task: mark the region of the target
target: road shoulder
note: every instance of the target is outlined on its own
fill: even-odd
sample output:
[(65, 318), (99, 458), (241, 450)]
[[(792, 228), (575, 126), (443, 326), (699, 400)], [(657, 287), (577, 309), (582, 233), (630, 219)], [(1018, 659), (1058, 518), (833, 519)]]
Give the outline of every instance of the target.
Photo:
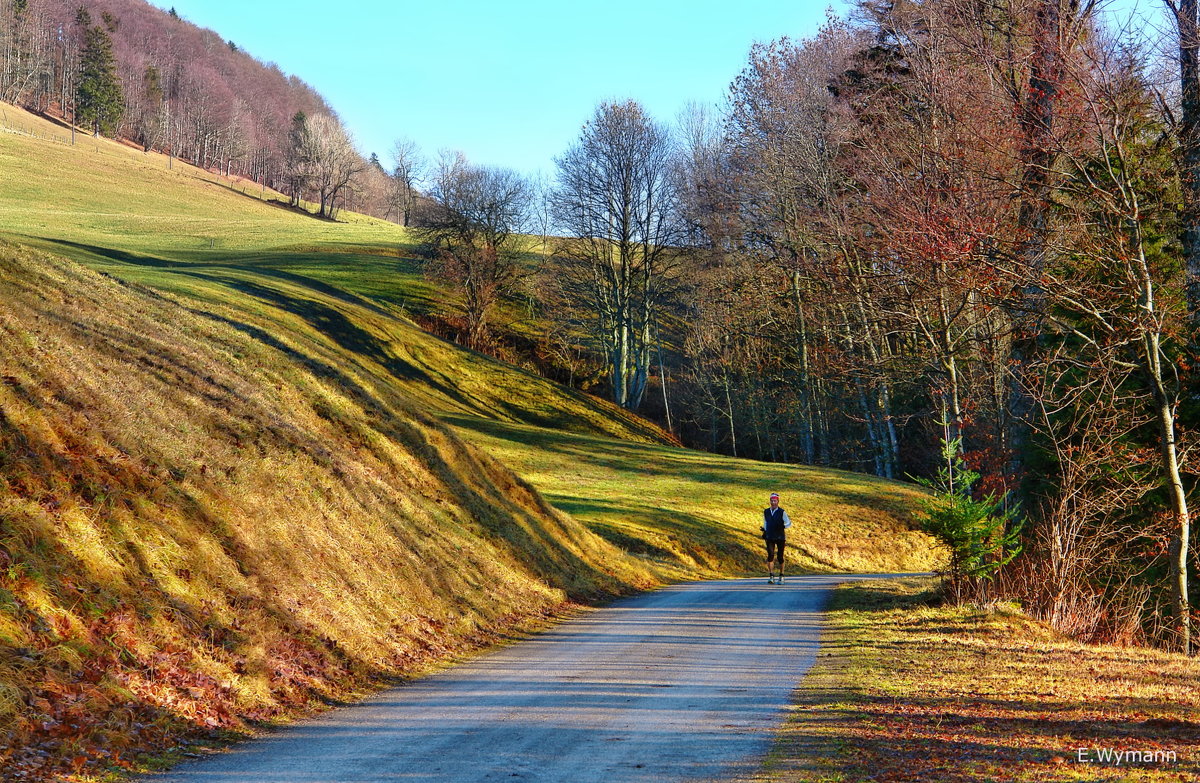
[(931, 578), (846, 583), (833, 594), (818, 660), (797, 690), (785, 724), (753, 783), (847, 783), (851, 781), (937, 781), (941, 783), (1009, 781), (1193, 781), (1200, 772), (1200, 661), (1153, 650), (1092, 646), (1066, 639), (1016, 611), (983, 611), (935, 606)]

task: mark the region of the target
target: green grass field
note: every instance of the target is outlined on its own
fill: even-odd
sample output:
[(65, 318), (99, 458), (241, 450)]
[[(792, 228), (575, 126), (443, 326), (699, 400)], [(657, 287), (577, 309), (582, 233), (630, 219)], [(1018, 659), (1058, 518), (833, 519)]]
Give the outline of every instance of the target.
[(841, 471), (750, 461), (651, 443), (626, 442), (474, 417), (448, 416), (444, 418), (467, 439), (482, 446), (533, 484), (549, 501), (613, 543), (639, 555), (677, 578), (761, 573), (763, 566), (758, 529), (769, 492), (778, 490), (794, 524), (789, 532), (789, 567), (809, 572), (848, 571), (878, 572), (925, 571), (937, 565), (926, 536), (911, 529), (909, 519), (916, 494), (910, 486)]

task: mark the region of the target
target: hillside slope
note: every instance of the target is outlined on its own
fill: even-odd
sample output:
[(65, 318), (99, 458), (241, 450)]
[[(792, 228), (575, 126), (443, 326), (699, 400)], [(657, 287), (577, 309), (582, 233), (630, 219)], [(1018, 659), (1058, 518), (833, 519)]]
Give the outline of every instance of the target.
[(519, 479), (394, 393), (369, 390), (260, 340), (177, 301), (40, 254), (0, 244), (0, 621), (0, 716), (7, 725), (0, 757), (17, 770), (25, 753), (48, 749), (58, 760), (98, 756), (124, 743), (109, 741), (118, 734), (144, 749), (187, 727), (233, 727), (323, 698), (335, 698), (362, 676), (406, 672), (423, 657), (446, 652), (551, 611), (570, 598), (596, 598), (650, 585), (654, 578), (632, 558), (547, 505)]
[(11, 238), (79, 261), (123, 279), (190, 296), (214, 307), (226, 306), (225, 316), (271, 335), (290, 334), (324, 357), (349, 356), (354, 369), (386, 378), (426, 410), (472, 415), (650, 442), (667, 442), (667, 436), (656, 426), (611, 404), (429, 335), (407, 318), (411, 312), (447, 311), (449, 296), (426, 281), (412, 256), (415, 238), (400, 226), (346, 211), (338, 224), (288, 209), (278, 195), (250, 183), (235, 183), (155, 153), (145, 154), (103, 138), (82, 138), (72, 147), (61, 127), (0, 103), (15, 133), (0, 133), (0, 167), (7, 185), (0, 194), (0, 230)]
[[(25, 134), (0, 135), (0, 164), (20, 185), (0, 195), (0, 215), (13, 238), (70, 257), (115, 276), (186, 297), (198, 306), (246, 332), (370, 390), (398, 392), (426, 412), (452, 422), (464, 438), (493, 450), (579, 521), (641, 556), (665, 577), (681, 578), (756, 571), (759, 552), (754, 515), (770, 491), (805, 491), (804, 536), (810, 551), (799, 563), (814, 570), (925, 570), (933, 561), (927, 538), (911, 532), (912, 486), (857, 475), (727, 459), (694, 452), (682, 460), (666, 455), (665, 464), (694, 466), (674, 485), (662, 472), (641, 469), (661, 456), (652, 447), (670, 442), (658, 427), (611, 404), (422, 332), (407, 316), (411, 313), (446, 312), (453, 297), (424, 278), (412, 257), (415, 237), (398, 226), (347, 212), (338, 224), (283, 209), (271, 192), (227, 182), (206, 172), (100, 139), (87, 139), (74, 146), (39, 137), (61, 134), (53, 124), (10, 108)], [(572, 500), (563, 488), (594, 471), (596, 456), (613, 449), (625, 458), (606, 461), (604, 481), (586, 481), (583, 489), (603, 496)], [(544, 434), (570, 441), (569, 432), (584, 439), (568, 448), (549, 448)], [(649, 445), (647, 452), (626, 448), (630, 440)], [(507, 429), (503, 439), (492, 438), (498, 427)], [(592, 438), (617, 438), (618, 445)]]

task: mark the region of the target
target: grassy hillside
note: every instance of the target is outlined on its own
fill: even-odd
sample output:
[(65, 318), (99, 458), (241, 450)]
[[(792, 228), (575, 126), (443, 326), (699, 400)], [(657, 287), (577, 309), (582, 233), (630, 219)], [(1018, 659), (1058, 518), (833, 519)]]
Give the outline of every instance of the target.
[[(108, 140), (84, 138), (74, 146), (20, 133), (0, 133), (0, 166), (7, 184), (0, 196), (0, 225), (11, 239), (71, 258), (125, 280), (192, 297), (247, 328), (294, 337), (335, 365), (348, 358), (355, 368), (399, 387), (426, 410), (452, 412), (650, 441), (666, 439), (657, 427), (610, 404), (450, 344), (417, 328), (405, 315), (445, 308), (445, 296), (424, 279), (411, 256), (413, 237), (399, 226), (349, 212), (337, 223), (293, 212), (256, 187), (230, 184), (213, 175), (157, 154), (147, 155)], [(5, 106), (6, 116), (27, 118), (16, 126), (46, 134), (66, 133), (49, 122)]]
[(917, 493), (908, 485), (842, 471), (752, 461), (650, 443), (625, 442), (510, 423), (455, 416), (447, 419), (465, 438), (481, 446), (530, 482), (548, 501), (620, 547), (637, 554), (656, 569), (676, 578), (760, 573), (763, 569), (762, 544), (757, 532), (770, 491), (779, 491), (793, 524), (788, 533), (788, 566), (810, 572), (851, 571), (874, 572), (928, 571), (937, 565), (927, 536), (913, 529), (909, 521)]
[(397, 226), (349, 214), (339, 224), (302, 215), (269, 201), (272, 195), (103, 140), (83, 139), (74, 147), (38, 136), (65, 133), (38, 119), (2, 106), (6, 122), (26, 132), (0, 132), (0, 224), (11, 243), (0, 243), (0, 726), (0, 771), (126, 764), (137, 750), (165, 747), (178, 737), (291, 715), (525, 626), (564, 606), (680, 578), (758, 571), (757, 511), (771, 489), (784, 493), (802, 566), (812, 570), (923, 570), (933, 562), (928, 540), (908, 530), (912, 488), (850, 474), (728, 459), (672, 447), (658, 427), (602, 401), (435, 338), (416, 327), (407, 314), (443, 307), (444, 295), (422, 278), (410, 253), (412, 238)]
[[(665, 449), (662, 470), (644, 469), (659, 457), (588, 439), (605, 436), (653, 445), (669, 441), (659, 428), (611, 404), (431, 336), (411, 323), (406, 314), (446, 308), (446, 296), (422, 277), (411, 253), (414, 237), (398, 226), (347, 212), (340, 224), (305, 216), (264, 200), (274, 194), (232, 186), (205, 172), (106, 141), (87, 139), (73, 147), (18, 134), (0, 135), (0, 165), (23, 184), (20, 190), (0, 194), (0, 215), (16, 240), (69, 256), (112, 275), (196, 300), (199, 307), (270, 343), (307, 356), (364, 388), (398, 390), (424, 411), (453, 422), (465, 438), (496, 452), (564, 510), (618, 544), (642, 554), (667, 576), (758, 571), (757, 512), (770, 490), (785, 492), (785, 505), (806, 520), (804, 565), (816, 570), (925, 570), (933, 562), (927, 540), (907, 530), (913, 488), (853, 474), (792, 468)], [(574, 500), (562, 488), (597, 469), (596, 456), (615, 450), (623, 456), (602, 466), (608, 477), (588, 481)], [(24, 113), (27, 128), (53, 134), (54, 126)], [(697, 465), (693, 473), (672, 475), (672, 466)], [(548, 449), (547, 439), (561, 439), (566, 446)], [(683, 515), (665, 506), (668, 499), (686, 511)]]
[(550, 507), (519, 478), (392, 392), (367, 389), (323, 368), (315, 358), (289, 354), (187, 304), (28, 250), (0, 244), (0, 607), (0, 717), (7, 730), (0, 755), (17, 770), (24, 750), (49, 749), (59, 760), (92, 757), (115, 747), (148, 747), (189, 726), (234, 727), (343, 694), (367, 676), (405, 672), (430, 655), (442, 655), (549, 612), (569, 600), (609, 595), (653, 584), (653, 576), (631, 557)]

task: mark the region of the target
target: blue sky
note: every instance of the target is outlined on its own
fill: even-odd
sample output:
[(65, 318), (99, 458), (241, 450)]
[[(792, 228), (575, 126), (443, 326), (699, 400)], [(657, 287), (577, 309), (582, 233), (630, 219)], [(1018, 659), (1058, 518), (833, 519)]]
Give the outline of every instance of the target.
[(510, 0), (506, 2), (439, 0), (377, 2), (373, 0), (154, 0), (198, 25), (211, 28), (263, 61), (272, 61), (316, 87), (339, 113), (365, 153), (377, 152), (386, 163), (395, 137), (411, 136), (429, 156), (444, 147), (463, 151), (473, 162), (514, 167), (526, 173), (553, 172), (553, 158), (566, 148), (601, 99), (639, 99), (657, 118), (671, 121), (688, 101), (718, 102), (743, 65), (752, 42), (787, 35), (801, 39), (819, 29), (829, 3), (800, 0)]
[[(843, 12), (845, 0), (519, 0), (488, 2), (480, 0), (344, 0), (153, 0), (197, 24), (211, 28), (261, 60), (274, 62), (316, 87), (336, 109), (366, 155), (376, 151), (388, 165), (394, 139), (409, 136), (431, 157), (440, 148), (461, 150), (475, 163), (509, 166), (528, 174), (553, 173), (553, 158), (567, 147), (600, 100), (635, 98), (661, 120), (672, 121), (687, 102), (717, 103), (743, 66), (751, 44), (787, 35), (799, 39), (817, 32), (829, 7)], [(1160, 14), (1161, 0), (1108, 0), (1111, 9)]]

